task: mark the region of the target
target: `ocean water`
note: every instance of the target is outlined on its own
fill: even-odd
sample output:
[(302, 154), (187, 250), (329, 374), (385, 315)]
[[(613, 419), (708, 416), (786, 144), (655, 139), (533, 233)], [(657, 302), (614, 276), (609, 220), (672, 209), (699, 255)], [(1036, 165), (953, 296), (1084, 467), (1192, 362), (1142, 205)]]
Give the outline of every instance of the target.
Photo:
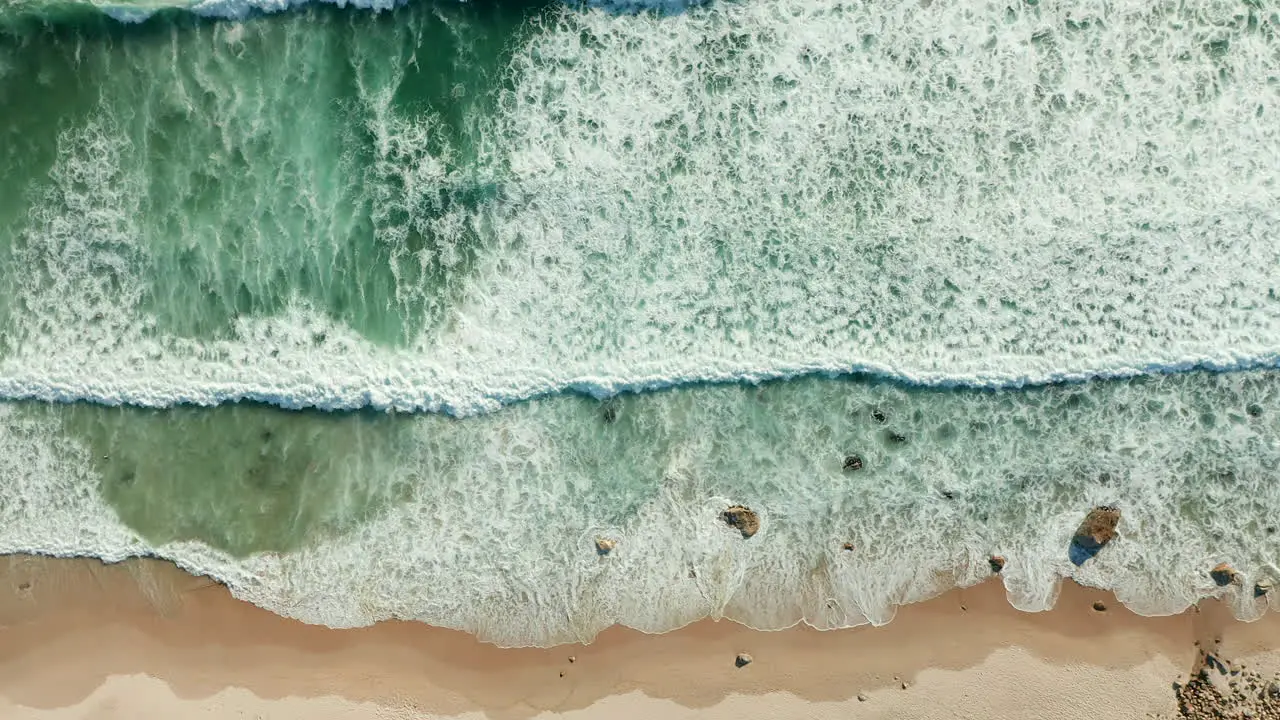
[[(1279, 580), (1279, 384), (1280, 8), (1269, 2), (873, 3), (797, 0), (659, 4), (472, 1), (383, 4), (0, 2), (0, 551), (123, 557), (156, 554), (225, 582), (237, 596), (304, 621), (347, 627), (397, 617), (456, 627), (509, 646), (585, 640), (614, 622), (657, 633), (709, 616), (775, 629), (803, 621), (824, 629), (889, 621), (896, 606), (989, 577), (991, 554), (1008, 560), (1001, 578), (1018, 608), (1049, 608), (1063, 576), (1110, 589), (1139, 613), (1173, 613), (1209, 594), (1227, 594), (1243, 618), (1263, 611), (1252, 583)], [(1066, 545), (1086, 512), (1100, 503), (1121, 508), (1120, 538), (1080, 567), (1069, 562)], [(719, 519), (735, 503), (758, 511), (762, 529), (748, 540)], [(1217, 588), (1207, 571), (1221, 561), (1237, 568), (1241, 584)], [(596, 553), (597, 537), (618, 541), (612, 554)]]

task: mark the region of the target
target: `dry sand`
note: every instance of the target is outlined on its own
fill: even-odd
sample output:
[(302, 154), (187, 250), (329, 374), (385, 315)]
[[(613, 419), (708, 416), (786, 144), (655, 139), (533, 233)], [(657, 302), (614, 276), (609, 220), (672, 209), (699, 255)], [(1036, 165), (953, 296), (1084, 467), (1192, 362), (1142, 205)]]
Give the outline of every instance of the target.
[[(106, 566), (96, 561), (12, 556), (0, 560), (0, 718), (272, 718), (318, 720), (333, 718), (603, 719), (654, 718), (928, 718), (1033, 719), (1178, 717), (1173, 683), (1197, 670), (1197, 646), (1222, 637), (1219, 655), (1268, 674), (1280, 669), (1280, 621), (1273, 615), (1253, 624), (1238, 623), (1216, 602), (1176, 617), (1142, 618), (1125, 611), (1110, 595), (1066, 583), (1055, 611), (1025, 614), (1010, 608), (997, 581), (904, 608), (889, 626), (823, 633), (804, 628), (768, 633), (707, 621), (657, 637), (614, 627), (591, 644), (543, 649), (498, 649), (458, 632), (396, 621), (356, 630), (337, 631), (289, 621), (232, 598), (224, 587), (151, 559)], [(739, 670), (733, 660), (745, 651), (754, 661)]]

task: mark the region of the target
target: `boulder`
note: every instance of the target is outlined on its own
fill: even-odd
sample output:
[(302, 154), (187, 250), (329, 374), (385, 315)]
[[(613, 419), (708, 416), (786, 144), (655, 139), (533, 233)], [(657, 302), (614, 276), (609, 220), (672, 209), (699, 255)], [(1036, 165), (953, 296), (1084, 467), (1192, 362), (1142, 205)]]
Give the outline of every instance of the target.
[(725, 523), (740, 531), (744, 538), (749, 538), (758, 532), (760, 525), (758, 515), (748, 507), (740, 505), (736, 505), (726, 509), (721, 516)]
[(1266, 596), (1270, 592), (1273, 587), (1273, 581), (1264, 578), (1256, 582), (1254, 588), (1254, 598)]
[(746, 653), (739, 653), (735, 659), (735, 667), (741, 668), (751, 663), (753, 660), (752, 656)]
[(863, 460), (859, 455), (853, 454), (845, 457), (843, 463), (842, 469), (845, 471), (852, 471), (861, 470), (863, 467)]
[(1076, 530), (1071, 542), (1068, 553), (1073, 564), (1079, 566), (1096, 555), (1100, 550), (1117, 537), (1116, 529), (1121, 516), (1119, 509), (1112, 506), (1098, 506), (1091, 510)]
[(595, 545), (598, 554), (602, 556), (609, 555), (615, 548), (617, 544), (617, 541), (609, 538), (597, 538), (595, 541)]
[(989, 564), (993, 575), (1002, 572), (1007, 560), (1002, 556), (994, 555), (989, 557)]
[(1229, 563), (1219, 563), (1209, 573), (1216, 585), (1220, 586), (1226, 586), (1232, 583), (1236, 578), (1236, 572)]

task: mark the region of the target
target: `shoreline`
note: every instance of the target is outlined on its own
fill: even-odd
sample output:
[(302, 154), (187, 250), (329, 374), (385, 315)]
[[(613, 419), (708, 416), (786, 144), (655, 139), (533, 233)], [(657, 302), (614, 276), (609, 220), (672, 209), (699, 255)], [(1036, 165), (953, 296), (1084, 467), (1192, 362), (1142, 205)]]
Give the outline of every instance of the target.
[[(659, 636), (613, 626), (591, 644), (504, 650), (457, 631), (397, 620), (345, 631), (302, 624), (233, 598), (222, 584), (184, 572), (165, 560), (141, 559), (106, 565), (96, 560), (13, 555), (0, 561), (0, 718), (184, 717), (201, 711), (210, 717), (387, 718), (623, 718), (658, 717), (883, 718), (1178, 717), (1174, 681), (1186, 681), (1200, 666), (1199, 649), (1222, 639), (1218, 657), (1249, 662), (1251, 670), (1280, 671), (1280, 620), (1270, 614), (1252, 623), (1237, 622), (1223, 603), (1209, 600), (1190, 612), (1156, 619), (1134, 615), (1110, 594), (1065, 581), (1055, 610), (1028, 614), (1009, 606), (999, 582), (988, 582), (901, 608), (893, 623), (825, 632), (802, 626), (768, 633), (709, 619)], [(735, 668), (738, 653), (749, 653), (752, 663)]]

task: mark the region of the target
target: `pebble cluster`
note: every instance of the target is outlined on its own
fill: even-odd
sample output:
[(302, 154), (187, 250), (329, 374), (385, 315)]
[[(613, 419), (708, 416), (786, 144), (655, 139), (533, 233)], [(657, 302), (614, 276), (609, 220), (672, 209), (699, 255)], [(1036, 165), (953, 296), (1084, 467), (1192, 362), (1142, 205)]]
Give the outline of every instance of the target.
[(1220, 658), (1212, 652), (1202, 653), (1200, 670), (1186, 683), (1173, 683), (1178, 702), (1178, 717), (1190, 720), (1280, 720), (1280, 672), (1270, 677), (1249, 669), (1243, 664), (1234, 664)]

